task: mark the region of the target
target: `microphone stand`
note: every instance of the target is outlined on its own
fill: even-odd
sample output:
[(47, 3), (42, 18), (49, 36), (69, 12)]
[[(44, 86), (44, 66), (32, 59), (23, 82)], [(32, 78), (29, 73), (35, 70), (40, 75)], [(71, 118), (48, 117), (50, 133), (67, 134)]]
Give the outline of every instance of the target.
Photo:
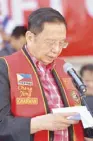
[[(78, 90), (80, 94), (81, 102), (84, 106), (86, 106), (87, 109), (90, 113), (93, 118), (93, 114), (87, 102), (85, 93), (81, 92), (79, 91), (81, 90)], [(88, 128), (87, 127), (87, 131), (89, 135), (93, 135), (93, 126), (92, 126)]]
[(93, 118), (93, 114), (87, 102), (85, 93), (81, 93), (79, 90), (81, 100), (81, 104), (82, 102), (84, 106), (85, 105), (87, 109), (90, 113)]
[[(86, 99), (86, 96), (85, 93), (87, 91), (86, 85), (84, 85), (84, 82), (83, 85), (79, 86), (76, 85), (76, 83), (73, 80), (72, 81), (77, 90), (79, 91), (80, 97), (81, 99), (81, 103), (86, 106), (87, 109), (90, 113), (93, 118), (93, 114), (88, 104)], [(83, 81), (81, 80), (83, 82)], [(80, 78), (81, 79), (81, 78)]]
[[(85, 106), (86, 106), (87, 109), (90, 113), (93, 118), (93, 114), (87, 102), (85, 92), (87, 91), (86, 86), (87, 85), (82, 85), (79, 87), (78, 88), (74, 81), (72, 81), (74, 85), (79, 92), (81, 100), (81, 103)], [(87, 131), (91, 132), (89, 133), (92, 134), (93, 134), (92, 131), (93, 133), (93, 126), (88, 128), (87, 127)]]

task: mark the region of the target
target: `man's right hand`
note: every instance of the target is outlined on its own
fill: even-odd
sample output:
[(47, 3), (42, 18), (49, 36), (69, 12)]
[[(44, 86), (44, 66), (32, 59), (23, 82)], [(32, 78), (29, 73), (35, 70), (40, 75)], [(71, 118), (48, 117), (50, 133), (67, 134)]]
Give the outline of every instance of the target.
[(30, 130), (31, 129), (30, 133), (32, 134), (42, 130), (47, 130), (52, 131), (59, 130), (63, 130), (67, 128), (72, 124), (76, 124), (80, 121), (75, 120), (67, 119), (67, 117), (76, 115), (77, 114), (79, 113), (63, 113), (65, 114), (61, 113), (51, 113), (49, 114), (35, 117), (31, 119), (31, 124), (30, 128), (31, 126)]

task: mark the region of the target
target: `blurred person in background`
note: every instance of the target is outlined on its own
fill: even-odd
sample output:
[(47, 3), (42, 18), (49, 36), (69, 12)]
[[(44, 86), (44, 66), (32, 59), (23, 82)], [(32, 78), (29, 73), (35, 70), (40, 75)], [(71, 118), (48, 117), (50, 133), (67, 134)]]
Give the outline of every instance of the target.
[[(80, 70), (80, 74), (83, 80), (83, 81), (87, 87), (87, 90), (85, 94), (86, 94), (86, 100), (89, 107), (92, 113), (92, 117), (93, 115), (93, 64), (86, 64), (82, 66)], [(88, 134), (89, 131), (92, 137), (93, 135), (93, 129), (91, 129), (91, 130), (85, 129), (86, 130), (86, 134)]]
[(83, 80), (85, 83), (87, 87), (86, 95), (89, 96), (93, 96), (93, 64), (85, 64), (87, 65), (83, 65), (80, 70), (80, 74), (83, 79)]
[(24, 26), (16, 26), (13, 30), (11, 35), (10, 38), (10, 42), (8, 44), (7, 43), (5, 47), (3, 47), (3, 48), (0, 52), (0, 56), (4, 56), (9, 55), (19, 50), (19, 48), (20, 50), (22, 46), (26, 43), (25, 34), (27, 30), (28, 29)]
[(25, 36), (27, 29), (25, 26), (19, 26), (15, 27), (15, 28), (12, 33), (11, 36), (11, 44), (12, 48), (13, 48), (17, 51), (22, 48), (23, 45), (26, 44), (26, 40)]
[(16, 25), (14, 21), (8, 16), (2, 17), (1, 15), (2, 19), (1, 17), (0, 28), (0, 34), (1, 40), (1, 44), (0, 45), (2, 50), (4, 47), (11, 45), (10, 44), (10, 42), (11, 34)]

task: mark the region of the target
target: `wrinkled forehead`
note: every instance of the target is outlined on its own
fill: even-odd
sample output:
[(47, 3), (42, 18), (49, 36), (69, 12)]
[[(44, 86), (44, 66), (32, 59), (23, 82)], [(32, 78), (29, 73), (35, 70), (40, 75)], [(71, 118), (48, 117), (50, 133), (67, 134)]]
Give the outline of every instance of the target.
[(58, 39), (56, 38), (61, 39), (65, 39), (66, 37), (66, 27), (64, 23), (44, 23), (44, 27), (42, 32), (40, 33), (41, 35), (42, 36), (46, 38), (48, 37), (49, 38), (53, 38)]

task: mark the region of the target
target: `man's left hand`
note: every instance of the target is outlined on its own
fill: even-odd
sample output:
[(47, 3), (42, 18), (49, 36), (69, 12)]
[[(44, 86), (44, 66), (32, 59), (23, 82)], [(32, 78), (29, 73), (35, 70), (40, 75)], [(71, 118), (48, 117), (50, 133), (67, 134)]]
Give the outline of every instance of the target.
[(84, 141), (93, 141), (93, 138), (86, 138), (85, 136)]

